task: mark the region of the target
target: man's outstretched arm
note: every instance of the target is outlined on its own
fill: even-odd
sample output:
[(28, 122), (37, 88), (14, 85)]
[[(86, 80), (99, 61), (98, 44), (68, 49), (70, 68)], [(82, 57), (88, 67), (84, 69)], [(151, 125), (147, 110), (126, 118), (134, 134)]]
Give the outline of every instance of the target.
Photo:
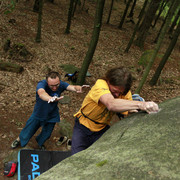
[(157, 104), (153, 102), (147, 102), (137, 101), (133, 101), (122, 99), (115, 98), (109, 93), (110, 94), (105, 94), (100, 97), (100, 102), (104, 104), (107, 108), (109, 111), (120, 112), (135, 110), (139, 110), (146, 111), (148, 113), (158, 112), (159, 110), (159, 108)]

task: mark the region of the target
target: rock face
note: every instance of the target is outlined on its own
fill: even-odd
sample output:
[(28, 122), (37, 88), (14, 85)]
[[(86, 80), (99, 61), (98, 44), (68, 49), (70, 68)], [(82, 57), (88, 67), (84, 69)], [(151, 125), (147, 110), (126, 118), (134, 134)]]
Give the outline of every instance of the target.
[(78, 153), (64, 160), (49, 170), (38, 177), (37, 179), (50, 180), (79, 180), (114, 180), (118, 179), (123, 180), (167, 180), (171, 179), (176, 180), (180, 179), (180, 96), (160, 104), (161, 112), (154, 114), (148, 114), (140, 112), (132, 115), (116, 123), (96, 142), (90, 147), (88, 149)]

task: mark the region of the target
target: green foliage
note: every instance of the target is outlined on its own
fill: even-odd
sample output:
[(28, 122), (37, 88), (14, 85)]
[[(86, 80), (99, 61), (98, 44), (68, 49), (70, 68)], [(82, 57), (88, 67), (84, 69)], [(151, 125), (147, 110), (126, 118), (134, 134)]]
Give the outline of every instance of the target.
[(96, 28), (99, 28), (100, 26), (100, 24), (98, 24), (97, 23)]
[(18, 43), (17, 46), (21, 48), (22, 47), (23, 47), (25, 46), (21, 43)]
[(89, 32), (89, 30), (87, 29), (85, 29), (84, 32), (87, 36)]
[[(161, 17), (165, 18), (166, 17), (169, 10), (170, 6), (171, 3), (167, 3), (167, 4), (164, 9), (162, 13), (161, 12)], [(180, 8), (180, 6), (178, 7), (177, 7), (173, 17), (172, 17), (171, 21), (172, 23), (174, 19)], [(177, 24), (179, 21), (178, 19), (178, 21)]]
[[(161, 12), (161, 16), (165, 18), (169, 10), (169, 6), (167, 5), (166, 5), (162, 13)], [(157, 13), (158, 13), (158, 12), (157, 11)]]
[(66, 43), (65, 46), (66, 47), (72, 49), (70, 50), (74, 50), (76, 48), (74, 46), (70, 46), (70, 45)]
[[(4, 13), (6, 14), (11, 13), (14, 9), (16, 4), (15, 0), (10, 0), (10, 2), (6, 5), (6, 9), (7, 9)], [(6, 2), (7, 4), (7, 1)]]
[(101, 167), (105, 165), (108, 161), (106, 160), (104, 160), (96, 164), (97, 167)]
[[(175, 18), (175, 17), (177, 14), (180, 8), (180, 6), (176, 9), (176, 13), (175, 11), (173, 18), (172, 17), (171, 22), (173, 22)], [(180, 19), (180, 17), (177, 21), (177, 25), (179, 23)]]
[(69, 49), (74, 50), (76, 48), (73, 46)]

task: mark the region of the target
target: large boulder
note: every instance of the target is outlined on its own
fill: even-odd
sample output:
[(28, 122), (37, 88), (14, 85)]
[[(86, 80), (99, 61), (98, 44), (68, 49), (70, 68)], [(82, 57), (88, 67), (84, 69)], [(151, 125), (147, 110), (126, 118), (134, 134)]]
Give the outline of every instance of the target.
[(132, 115), (116, 123), (96, 142), (90, 147), (88, 149), (78, 153), (62, 161), (58, 164), (38, 177), (37, 179), (50, 180), (59, 180), (57, 179), (66, 180), (79, 180), (77, 179), (86, 180), (113, 180), (117, 179), (124, 180), (145, 180), (154, 179), (163, 180), (180, 179), (180, 96), (160, 104), (160, 112), (153, 114), (149, 114), (140, 112)]

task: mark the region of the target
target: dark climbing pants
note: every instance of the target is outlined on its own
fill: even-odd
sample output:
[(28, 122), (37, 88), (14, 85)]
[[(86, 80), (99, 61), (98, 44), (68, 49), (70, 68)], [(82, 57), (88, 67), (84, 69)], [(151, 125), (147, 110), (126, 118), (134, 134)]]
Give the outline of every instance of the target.
[(83, 125), (79, 123), (79, 119), (77, 117), (75, 120), (74, 130), (73, 128), (72, 145), (71, 150), (72, 154), (74, 154), (83, 150), (84, 150), (90, 146), (104, 134), (110, 127), (108, 124), (104, 129), (100, 130), (102, 131), (94, 132), (91, 131)]

